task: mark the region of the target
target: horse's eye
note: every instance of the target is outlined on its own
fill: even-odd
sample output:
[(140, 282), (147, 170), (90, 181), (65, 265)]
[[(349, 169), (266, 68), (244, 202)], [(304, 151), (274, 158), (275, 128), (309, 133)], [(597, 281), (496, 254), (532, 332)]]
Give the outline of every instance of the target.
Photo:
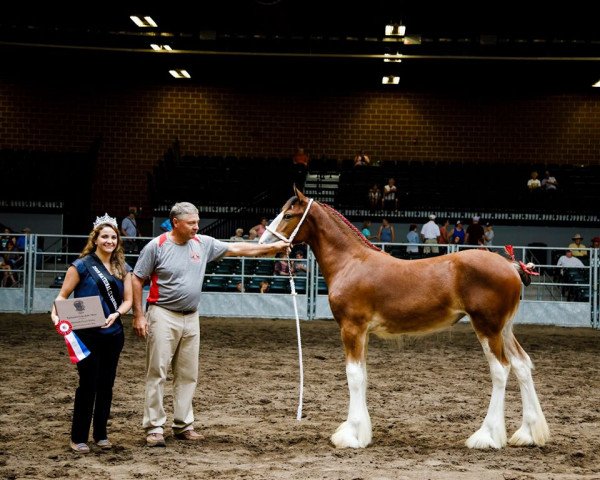
[(282, 217), (286, 220), (288, 220), (292, 218), (292, 215), (290, 214), (286, 214)]

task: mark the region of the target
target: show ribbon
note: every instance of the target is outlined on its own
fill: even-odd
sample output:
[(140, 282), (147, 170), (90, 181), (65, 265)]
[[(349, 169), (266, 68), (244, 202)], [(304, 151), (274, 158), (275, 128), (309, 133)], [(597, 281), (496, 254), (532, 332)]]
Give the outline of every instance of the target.
[(70, 357), (71, 363), (75, 364), (89, 356), (90, 352), (84, 344), (73, 331), (71, 323), (66, 320), (60, 320), (56, 325), (57, 332), (64, 337)]

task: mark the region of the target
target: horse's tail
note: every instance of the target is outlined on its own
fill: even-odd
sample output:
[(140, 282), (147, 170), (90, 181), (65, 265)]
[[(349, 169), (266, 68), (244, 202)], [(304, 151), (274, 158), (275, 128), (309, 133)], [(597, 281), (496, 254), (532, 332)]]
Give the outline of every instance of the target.
[(539, 276), (539, 273), (534, 271), (535, 267), (535, 264), (531, 262), (525, 264), (521, 261), (518, 261), (515, 259), (514, 252), (512, 245), (505, 245), (505, 250), (509, 257), (508, 260), (512, 262), (513, 265), (516, 269), (520, 277), (522, 282), (525, 286), (529, 286), (531, 282), (531, 276)]

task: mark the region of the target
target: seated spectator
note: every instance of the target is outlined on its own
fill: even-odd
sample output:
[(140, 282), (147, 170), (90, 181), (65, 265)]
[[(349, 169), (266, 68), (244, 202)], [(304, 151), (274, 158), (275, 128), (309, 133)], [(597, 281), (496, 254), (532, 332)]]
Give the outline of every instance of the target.
[(301, 191), (303, 191), (306, 178), (308, 171), (309, 160), (309, 156), (305, 152), (303, 148), (299, 147), (298, 146), (297, 150), (292, 159), (293, 160), (294, 176), (294, 182), (297, 188)]
[(290, 267), (289, 262), (285, 259), (283, 259), (283, 253), (278, 253), (275, 257), (280, 259), (276, 261), (274, 267), (274, 275), (279, 276), (290, 276)]
[(230, 240), (236, 242), (241, 242), (245, 241), (244, 236), (244, 230), (241, 228), (237, 228), (235, 231), (235, 235), (230, 237)]
[(388, 211), (392, 210), (396, 210), (398, 206), (397, 195), (397, 189), (394, 178), (389, 178), (388, 183), (384, 186), (383, 197), (383, 208)]
[(544, 191), (549, 194), (552, 194), (556, 192), (558, 187), (558, 183), (555, 177), (551, 175), (549, 171), (545, 171), (545, 175), (541, 182), (541, 186)]
[(541, 183), (539, 179), (538, 178), (538, 172), (536, 171), (532, 171), (531, 174), (530, 178), (527, 183), (527, 187), (530, 193), (533, 192), (539, 192), (541, 187)]
[(259, 293), (266, 293), (268, 292), (270, 288), (270, 284), (268, 281), (264, 280), (260, 282), (259, 291)]
[(256, 238), (260, 239), (260, 238), (266, 230), (266, 226), (268, 225), (268, 220), (266, 217), (262, 217), (259, 224), (256, 225), (250, 229), (250, 233), (254, 234), (254, 238)]
[(378, 231), (377, 238), (379, 242), (389, 243), (395, 241), (395, 231), (393, 226), (389, 222), (387, 218), (382, 218), (382, 224)]
[(295, 254), (295, 259), (292, 263), (292, 271), (293, 275), (298, 276), (307, 276), (308, 270), (307, 262), (302, 251), (303, 250), (297, 250)]
[(12, 267), (5, 262), (4, 256), (0, 255), (0, 270), (2, 273), (2, 278), (0, 282), (0, 287), (10, 287), (16, 285), (17, 281), (15, 277), (12, 272)]
[(358, 154), (355, 156), (354, 161), (354, 167), (362, 167), (367, 166), (371, 163), (369, 158), (364, 152), (364, 150), (360, 150)]
[(382, 192), (377, 184), (373, 184), (371, 188), (370, 188), (368, 192), (368, 196), (369, 208), (372, 210), (379, 209), (381, 206)]
[(596, 236), (597, 237), (593, 237), (591, 240), (592, 243), (590, 248), (600, 248), (600, 237)]
[(587, 250), (583, 250), (587, 247), (582, 243), (583, 237), (578, 233), (572, 237), (573, 243), (569, 243), (568, 247), (572, 252), (573, 256), (578, 258), (587, 257), (588, 253)]
[(418, 245), (420, 242), (419, 234), (417, 232), (417, 225), (412, 223), (409, 227), (409, 231), (406, 237), (409, 244), (406, 250), (408, 254), (413, 255), (419, 253), (419, 249)]
[(450, 243), (455, 244), (464, 244), (465, 240), (465, 232), (462, 224), (460, 220), (457, 220), (455, 226), (451, 231), (449, 235)]
[(564, 274), (564, 268), (581, 268), (585, 267), (581, 260), (575, 257), (573, 251), (569, 249), (565, 253), (565, 255), (563, 255), (558, 259), (557, 266), (561, 268), (561, 275)]

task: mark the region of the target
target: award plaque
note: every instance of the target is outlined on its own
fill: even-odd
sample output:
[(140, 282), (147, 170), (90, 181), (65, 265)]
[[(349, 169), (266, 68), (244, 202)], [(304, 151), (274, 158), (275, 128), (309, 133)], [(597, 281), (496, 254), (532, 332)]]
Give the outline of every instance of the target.
[(106, 318), (100, 300), (99, 296), (91, 296), (89, 297), (83, 297), (64, 300), (56, 300), (55, 303), (57, 314), (60, 320), (67, 320), (72, 326), (72, 330), (100, 327), (106, 323)]

